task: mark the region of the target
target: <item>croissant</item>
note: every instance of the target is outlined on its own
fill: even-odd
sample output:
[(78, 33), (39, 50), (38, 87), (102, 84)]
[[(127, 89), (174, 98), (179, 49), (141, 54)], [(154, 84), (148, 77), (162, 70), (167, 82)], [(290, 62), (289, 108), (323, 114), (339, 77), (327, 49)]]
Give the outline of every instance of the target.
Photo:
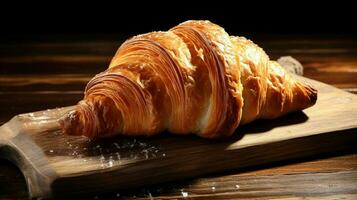
[(229, 36), (222, 27), (208, 21), (187, 21), (165, 32), (153, 32), (133, 37), (122, 44), (111, 61), (108, 69), (94, 77), (86, 86), (84, 99), (79, 102), (74, 110), (60, 120), (61, 126), (65, 134), (74, 135), (82, 135), (92, 138), (107, 137), (119, 134), (132, 136), (141, 135), (151, 136), (166, 130), (175, 134), (196, 134), (204, 138), (221, 138), (231, 136), (240, 124), (246, 124), (257, 119), (273, 119), (290, 112), (301, 110), (314, 105), (317, 99), (317, 90), (311, 86), (295, 80), (293, 76), (288, 73), (275, 61), (271, 61), (264, 51), (251, 41), (243, 37)]

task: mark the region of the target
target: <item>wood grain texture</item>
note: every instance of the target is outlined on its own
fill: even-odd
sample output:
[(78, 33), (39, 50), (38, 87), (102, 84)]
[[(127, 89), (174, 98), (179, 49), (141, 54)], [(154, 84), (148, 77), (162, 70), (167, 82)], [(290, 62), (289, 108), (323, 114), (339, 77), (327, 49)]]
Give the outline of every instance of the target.
[[(0, 128), (1, 137), (0, 142), (0, 157), (11, 160), (20, 167), (26, 178), (31, 197), (64, 197), (80, 195), (86, 195), (155, 184), (166, 181), (171, 181), (203, 175), (209, 173), (241, 168), (287, 159), (294, 158), (343, 149), (357, 142), (357, 96), (319, 82), (299, 77), (303, 81), (309, 82), (319, 90), (319, 96), (316, 105), (302, 112), (294, 113), (276, 120), (266, 121), (260, 121), (238, 128), (236, 135), (228, 140), (224, 141), (210, 141), (191, 136), (183, 137), (166, 134), (152, 138), (132, 138), (121, 137), (92, 141), (84, 137), (63, 135), (59, 129), (58, 119), (70, 111), (73, 107), (60, 108), (18, 115)], [(297, 178), (293, 176), (276, 177), (290, 182)], [(343, 174), (344, 177), (357, 175), (353, 174)]]
[[(69, 106), (74, 104), (83, 97), (83, 89), (86, 83), (93, 75), (106, 68), (108, 62), (121, 42), (125, 37), (118, 35), (82, 36), (64, 35), (66, 36), (48, 36), (18, 40), (1, 40), (0, 45), (0, 125), (8, 121), (17, 114), (57, 107)], [(203, 176), (182, 182), (173, 182), (151, 187), (138, 188), (130, 191), (118, 191), (92, 197), (96, 199), (118, 199), (118, 193), (121, 199), (134, 199), (134, 197), (142, 199), (171, 199), (184, 199), (182, 191), (195, 189), (194, 198), (187, 192), (189, 199), (244, 199), (248, 198), (261, 199), (271, 198), (276, 199), (337, 199), (356, 199), (356, 183), (348, 180), (354, 180), (355, 176), (339, 176), (340, 173), (357, 171), (355, 145), (350, 145), (352, 150), (307, 157), (303, 159), (293, 159), (287, 162), (276, 162), (272, 164), (264, 164), (257, 167), (231, 171), (224, 174), (220, 173), (210, 176)], [(342, 35), (320, 35), (316, 36), (306, 35), (246, 35), (265, 49), (272, 59), (285, 55), (290, 55), (298, 59), (305, 67), (305, 76), (328, 83), (357, 94), (357, 81), (356, 77), (357, 61), (357, 40), (353, 37)], [(28, 193), (25, 180), (18, 169), (10, 163), (0, 159), (0, 199), (27, 199)], [(228, 192), (227, 182), (233, 178), (237, 181), (251, 180), (258, 175), (263, 181), (258, 185), (253, 181), (247, 183), (246, 187), (250, 187), (249, 194), (233, 188)], [(297, 178), (294, 183), (288, 184), (282, 179), (274, 178), (274, 186), (264, 192), (259, 189), (262, 187), (269, 188), (271, 177), (294, 173)], [(271, 195), (270, 190), (277, 190), (283, 186), (288, 192), (277, 192)], [(330, 179), (319, 179), (320, 172), (331, 175)], [(215, 183), (216, 190), (210, 190), (210, 183)], [(297, 186), (301, 189), (299, 193), (293, 193)], [(329, 185), (334, 186), (330, 190), (326, 191)], [(57, 59), (65, 56), (65, 60)], [(37, 59), (31, 59), (32, 55)], [(222, 192), (219, 188), (225, 188)]]

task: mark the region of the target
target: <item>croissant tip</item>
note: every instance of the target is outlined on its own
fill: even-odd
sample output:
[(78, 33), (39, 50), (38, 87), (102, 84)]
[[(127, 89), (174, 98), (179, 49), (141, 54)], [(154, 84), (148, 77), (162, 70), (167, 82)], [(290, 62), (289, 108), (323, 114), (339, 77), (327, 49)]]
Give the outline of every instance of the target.
[(311, 106), (315, 104), (317, 100), (318, 93), (317, 89), (310, 85), (306, 85), (308, 86), (306, 87), (308, 92), (308, 94), (311, 104)]
[(67, 113), (59, 119), (60, 128), (62, 129), (63, 133), (63, 134), (68, 135), (79, 135), (79, 133), (81, 132), (77, 131), (77, 127), (79, 124), (78, 122), (79, 118), (78, 114), (76, 110), (72, 111), (69, 111), (71, 112)]

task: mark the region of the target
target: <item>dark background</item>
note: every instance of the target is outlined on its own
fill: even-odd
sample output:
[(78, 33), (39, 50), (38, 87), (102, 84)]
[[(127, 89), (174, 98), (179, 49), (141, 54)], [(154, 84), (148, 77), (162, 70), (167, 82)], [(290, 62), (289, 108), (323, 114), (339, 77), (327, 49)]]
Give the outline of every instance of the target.
[(282, 2), (268, 1), (264, 2), (256, 1), (205, 1), (193, 3), (195, 1), (180, 1), (148, 2), (132, 1), (94, 2), (51, 2), (34, 3), (15, 2), (1, 6), (0, 18), (1, 26), (1, 41), (7, 40), (29, 38), (38, 38), (51, 35), (89, 35), (120, 34), (124, 37), (156, 30), (166, 30), (183, 21), (190, 19), (208, 19), (224, 27), (228, 33), (238, 35), (277, 34), (281, 35), (296, 34), (304, 34), (322, 36), (327, 35), (356, 36), (356, 10), (353, 3), (338, 1), (316, 3), (301, 1), (290, 1)]

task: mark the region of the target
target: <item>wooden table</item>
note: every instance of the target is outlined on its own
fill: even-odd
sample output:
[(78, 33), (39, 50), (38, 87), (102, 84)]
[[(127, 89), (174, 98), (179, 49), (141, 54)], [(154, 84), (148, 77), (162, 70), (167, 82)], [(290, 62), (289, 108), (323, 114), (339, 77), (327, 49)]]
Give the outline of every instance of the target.
[[(93, 75), (105, 69), (115, 51), (124, 38), (119, 35), (70, 35), (64, 36), (54, 36), (32, 37), (0, 40), (0, 126), (16, 114), (57, 107), (72, 105), (82, 98), (84, 85)], [(292, 160), (236, 171), (232, 171), (184, 181), (158, 185), (134, 190), (94, 196), (94, 199), (146, 199), (236, 199), (244, 198), (303, 199), (357, 199), (357, 149), (351, 146), (347, 150), (296, 160)], [(332, 35), (328, 36), (303, 36), (299, 35), (279, 36), (256, 35), (251, 37), (254, 41), (264, 48), (273, 59), (286, 55), (290, 55), (298, 59), (305, 67), (305, 76), (317, 80), (328, 83), (353, 93), (357, 93), (357, 38), (353, 36)], [(27, 199), (26, 183), (20, 171), (10, 163), (4, 160), (0, 160), (0, 199)]]

